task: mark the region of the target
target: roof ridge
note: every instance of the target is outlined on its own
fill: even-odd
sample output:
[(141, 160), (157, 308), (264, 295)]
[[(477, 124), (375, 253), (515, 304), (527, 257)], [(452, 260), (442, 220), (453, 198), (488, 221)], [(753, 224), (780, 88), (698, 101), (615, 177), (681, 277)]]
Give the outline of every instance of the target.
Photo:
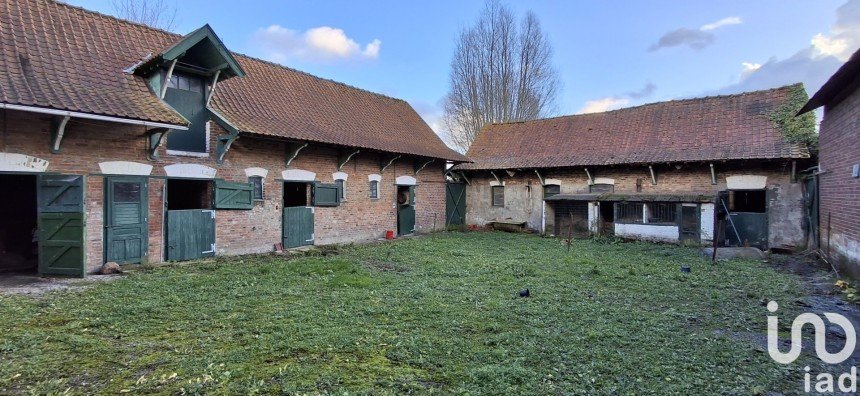
[(293, 68), (276, 62), (263, 59), (238, 52), (232, 51), (230, 52), (236, 55), (268, 65), (305, 75), (322, 81), (326, 81), (352, 89), (395, 101), (403, 102), (409, 104), (406, 100), (399, 98), (376, 92), (363, 88), (354, 86), (343, 82), (318, 76), (311, 73)]
[(797, 86), (803, 86), (803, 82), (799, 82), (791, 84), (762, 90), (748, 91), (730, 94), (714, 95), (689, 98), (675, 99), (639, 104), (641, 105), (627, 107), (600, 112), (573, 114), (563, 115), (530, 120), (499, 122), (494, 122), (486, 125), (502, 125), (521, 124), (553, 120), (567, 118), (581, 117), (593, 115), (614, 113), (639, 109), (645, 107), (678, 102), (689, 102), (702, 101), (712, 99), (747, 96), (754, 94), (760, 94), (773, 91), (785, 90)]
[(80, 6), (69, 4), (61, 0), (43, 0), (50, 3), (80, 11), (97, 16), (116, 20), (122, 23), (142, 27), (161, 33), (164, 33), (182, 38), (184, 35), (163, 29), (154, 27), (143, 23), (133, 21), (116, 16), (85, 8)]

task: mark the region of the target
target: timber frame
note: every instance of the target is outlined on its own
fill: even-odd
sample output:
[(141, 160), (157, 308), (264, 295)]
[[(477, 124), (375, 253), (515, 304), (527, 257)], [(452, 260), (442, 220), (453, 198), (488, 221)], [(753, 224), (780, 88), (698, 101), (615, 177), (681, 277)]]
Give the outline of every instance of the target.
[(340, 150), (338, 154), (337, 163), (337, 171), (341, 171), (344, 165), (350, 161), (354, 156), (360, 152), (360, 150), (356, 150), (346, 151)]
[(297, 157), (301, 150), (307, 147), (308, 143), (290, 141), (285, 144), (285, 165), (288, 169), (290, 167), (292, 162)]
[(390, 166), (398, 159), (403, 155), (397, 154), (390, 154), (384, 153), (380, 155), (380, 173), (381, 173)]
[(428, 159), (416, 160), (413, 164), (413, 168), (415, 176), (416, 175), (427, 166), (436, 160), (432, 159)]

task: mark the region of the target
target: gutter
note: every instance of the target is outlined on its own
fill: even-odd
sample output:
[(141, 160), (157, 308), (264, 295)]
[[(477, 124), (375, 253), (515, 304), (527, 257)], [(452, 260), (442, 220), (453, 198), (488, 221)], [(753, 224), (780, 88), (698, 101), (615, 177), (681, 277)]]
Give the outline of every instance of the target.
[(154, 128), (165, 128), (179, 130), (188, 130), (188, 126), (139, 120), (124, 118), (92, 114), (62, 110), (58, 110), (39, 107), (0, 103), (0, 109), (7, 109), (28, 112), (61, 116), (112, 122), (135, 125), (142, 125)]

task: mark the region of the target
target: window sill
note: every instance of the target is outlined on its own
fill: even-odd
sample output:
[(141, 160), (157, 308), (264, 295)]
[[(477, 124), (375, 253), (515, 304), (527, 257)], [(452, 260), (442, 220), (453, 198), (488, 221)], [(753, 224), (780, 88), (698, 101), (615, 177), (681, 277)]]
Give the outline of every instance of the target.
[(166, 152), (167, 155), (179, 156), (190, 157), (203, 158), (207, 158), (210, 156), (208, 152), (202, 153), (204, 152), (189, 152), (185, 151), (173, 150), (168, 149)]

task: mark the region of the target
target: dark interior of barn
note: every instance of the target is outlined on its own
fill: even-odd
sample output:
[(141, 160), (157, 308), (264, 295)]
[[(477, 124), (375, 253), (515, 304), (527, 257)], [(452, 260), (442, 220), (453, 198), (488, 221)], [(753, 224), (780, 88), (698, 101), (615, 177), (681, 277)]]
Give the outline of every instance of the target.
[(212, 205), (213, 189), (211, 180), (168, 179), (167, 184), (167, 210), (174, 210), (205, 209), (211, 209)]
[(37, 227), (37, 212), (36, 175), (26, 175), (0, 174), (0, 189), (4, 194), (3, 205), (0, 205), (0, 255), (0, 273), (17, 272), (35, 272), (37, 268), (37, 243), (34, 235)]
[(285, 182), (284, 185), (284, 198), (283, 207), (298, 207), (309, 206), (308, 191), (308, 183)]

